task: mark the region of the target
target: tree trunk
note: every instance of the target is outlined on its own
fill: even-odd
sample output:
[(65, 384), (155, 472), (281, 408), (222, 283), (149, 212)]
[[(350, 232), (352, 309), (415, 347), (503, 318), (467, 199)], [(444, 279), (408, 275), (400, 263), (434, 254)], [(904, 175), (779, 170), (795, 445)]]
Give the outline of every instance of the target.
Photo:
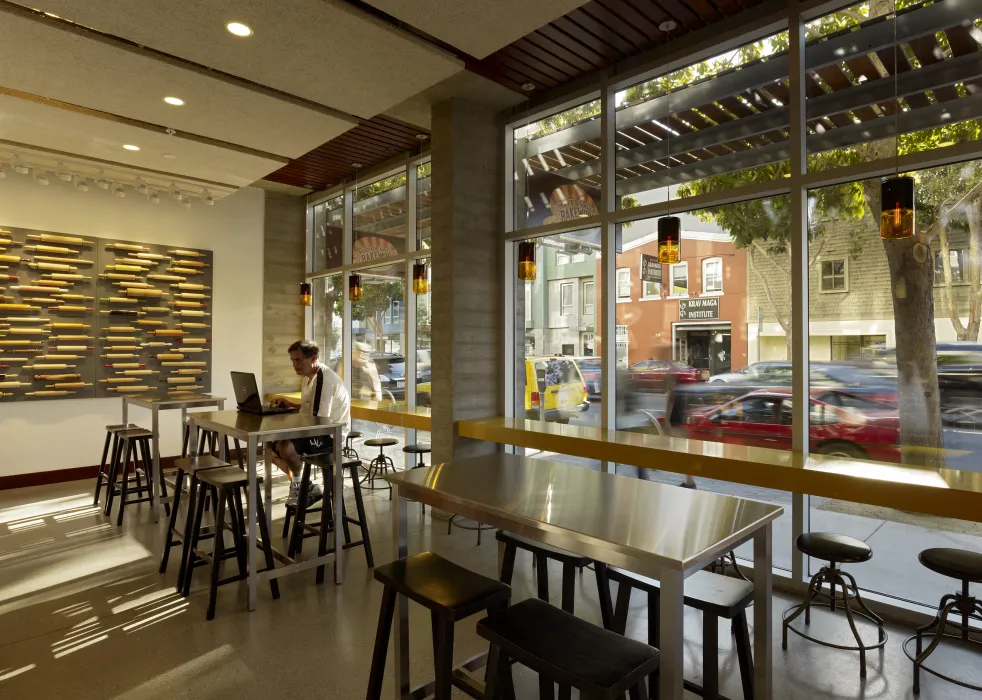
[[(779, 309), (770, 286), (769, 279), (759, 271), (756, 265), (756, 253), (761, 251), (752, 244), (748, 249), (747, 259), (751, 271), (762, 285), (766, 298), (771, 310), (786, 336), (786, 345), (787, 359), (791, 359), (792, 343), (790, 321), (790, 295), (787, 295), (786, 316)], [(776, 265), (774, 260), (769, 261)], [(767, 253), (762, 253), (767, 258)]]
[[(903, 462), (938, 466), (944, 462), (940, 450), (943, 446), (943, 440), (937, 370), (937, 359), (933, 289), (934, 269), (929, 247), (920, 242), (919, 236), (908, 239), (883, 241), (890, 272), (891, 293), (894, 311), (900, 418), (900, 438)], [(863, 182), (867, 202), (876, 223), (880, 220), (881, 207), (879, 179)], [(931, 448), (935, 450), (907, 449), (911, 447)]]

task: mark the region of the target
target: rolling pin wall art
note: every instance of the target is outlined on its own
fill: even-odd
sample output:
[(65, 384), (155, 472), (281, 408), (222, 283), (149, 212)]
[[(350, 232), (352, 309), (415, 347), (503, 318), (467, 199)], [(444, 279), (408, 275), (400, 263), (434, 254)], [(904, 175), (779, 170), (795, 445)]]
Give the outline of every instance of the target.
[[(108, 397), (151, 390), (163, 393), (209, 392), (211, 388), (212, 344), (213, 253), (209, 251), (19, 228), (0, 225), (0, 239), (11, 241), (0, 255), (0, 265), (5, 267), (0, 286), (0, 402)], [(192, 361), (199, 372), (189, 378), (185, 361)], [(188, 323), (188, 311), (195, 311), (194, 323)], [(139, 370), (139, 383), (128, 380)], [(183, 285), (196, 285), (190, 294)]]

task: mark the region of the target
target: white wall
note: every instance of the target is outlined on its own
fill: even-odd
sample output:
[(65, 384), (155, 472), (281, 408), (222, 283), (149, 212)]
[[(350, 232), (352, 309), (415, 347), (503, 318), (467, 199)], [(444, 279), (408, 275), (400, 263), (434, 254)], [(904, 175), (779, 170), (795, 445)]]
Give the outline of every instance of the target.
[[(31, 178), (9, 172), (0, 183), (0, 227), (12, 226), (130, 241), (209, 249), (214, 250), (214, 271), (212, 319), (213, 361), (212, 393), (229, 398), (234, 409), (228, 370), (251, 371), (262, 377), (262, 353), (264, 191), (247, 187), (210, 207), (196, 203), (190, 211), (167, 196), (156, 206), (129, 189), (123, 200), (93, 186), (86, 194), (53, 177), (48, 187), (36, 185)], [(0, 403), (0, 476), (85, 466), (99, 463), (106, 425), (120, 422), (120, 398)], [(161, 456), (180, 454), (179, 411), (161, 413)], [(143, 409), (131, 409), (130, 421), (150, 428), (149, 412)]]

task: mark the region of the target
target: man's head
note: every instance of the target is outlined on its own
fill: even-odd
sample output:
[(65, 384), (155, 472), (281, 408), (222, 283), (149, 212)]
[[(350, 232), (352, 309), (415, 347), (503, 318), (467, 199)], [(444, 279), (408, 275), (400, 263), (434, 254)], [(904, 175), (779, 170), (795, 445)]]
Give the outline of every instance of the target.
[(301, 340), (293, 343), (288, 349), (291, 362), (296, 373), (302, 376), (310, 376), (315, 374), (319, 355), (319, 348), (317, 344), (308, 340)]

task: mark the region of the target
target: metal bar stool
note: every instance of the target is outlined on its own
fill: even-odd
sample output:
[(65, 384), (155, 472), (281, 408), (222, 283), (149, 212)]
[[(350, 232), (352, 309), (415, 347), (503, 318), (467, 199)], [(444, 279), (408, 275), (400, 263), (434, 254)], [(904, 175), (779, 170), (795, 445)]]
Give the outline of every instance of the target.
[[(838, 568), (838, 564), (852, 564), (866, 562), (872, 558), (872, 550), (865, 542), (845, 536), (832, 533), (804, 533), (797, 538), (796, 546), (805, 555), (828, 561), (810, 581), (804, 602), (787, 609), (783, 615), (782, 649), (787, 650), (788, 630), (808, 640), (828, 647), (843, 650), (860, 651), (860, 678), (866, 678), (866, 650), (883, 649), (888, 637), (883, 620), (869, 609), (860, 596), (856, 582), (852, 575)], [(828, 598), (831, 612), (835, 612), (838, 604), (843, 606), (852, 633), (857, 642), (856, 646), (836, 644), (815, 638), (791, 626), (792, 622), (804, 612), (806, 625), (810, 624), (811, 604), (819, 597)], [(865, 618), (876, 625), (878, 632), (878, 642), (870, 645), (864, 644), (855, 624), (854, 615)], [(823, 584), (829, 584), (830, 593), (824, 593)], [(853, 610), (850, 601), (854, 601), (861, 610)], [(842, 588), (841, 598), (836, 592), (837, 586)]]
[[(944, 638), (952, 639), (968, 645), (982, 645), (982, 639), (970, 636), (982, 634), (982, 627), (970, 627), (970, 621), (982, 622), (982, 603), (970, 593), (970, 583), (982, 583), (982, 554), (953, 548), (933, 548), (922, 551), (919, 555), (920, 563), (933, 572), (962, 581), (961, 591), (943, 596), (940, 602), (937, 615), (933, 621), (917, 629), (915, 634), (903, 642), (904, 653), (913, 663), (913, 694), (920, 694), (920, 670), (924, 671), (939, 678), (972, 690), (982, 690), (982, 686), (972, 684), (941, 673), (925, 665), (927, 658), (932, 655)], [(925, 635), (933, 635), (931, 642), (923, 649), (923, 639)], [(911, 641), (916, 641), (916, 654), (912, 654), (908, 648)], [(949, 622), (948, 618), (953, 614), (960, 617), (961, 622)], [(958, 634), (950, 634), (945, 631), (951, 625)]]
[(384, 454), (384, 448), (394, 446), (398, 444), (398, 440), (394, 438), (374, 438), (367, 440), (363, 444), (367, 447), (379, 447), (379, 455), (372, 460), (369, 465), (365, 477), (361, 480), (363, 484), (368, 480), (368, 486), (364, 487), (370, 490), (389, 490), (391, 499), (391, 488), (387, 482), (385, 486), (376, 487), (374, 484), (376, 478), (385, 475), (390, 469), (393, 473), (396, 471), (394, 463), (391, 458)]
[(360, 458), (357, 452), (354, 448), (353, 441), (363, 436), (363, 433), (359, 431), (349, 431), (345, 439), (345, 443), (342, 452), (342, 458), (346, 460), (353, 460), (360, 461)]

